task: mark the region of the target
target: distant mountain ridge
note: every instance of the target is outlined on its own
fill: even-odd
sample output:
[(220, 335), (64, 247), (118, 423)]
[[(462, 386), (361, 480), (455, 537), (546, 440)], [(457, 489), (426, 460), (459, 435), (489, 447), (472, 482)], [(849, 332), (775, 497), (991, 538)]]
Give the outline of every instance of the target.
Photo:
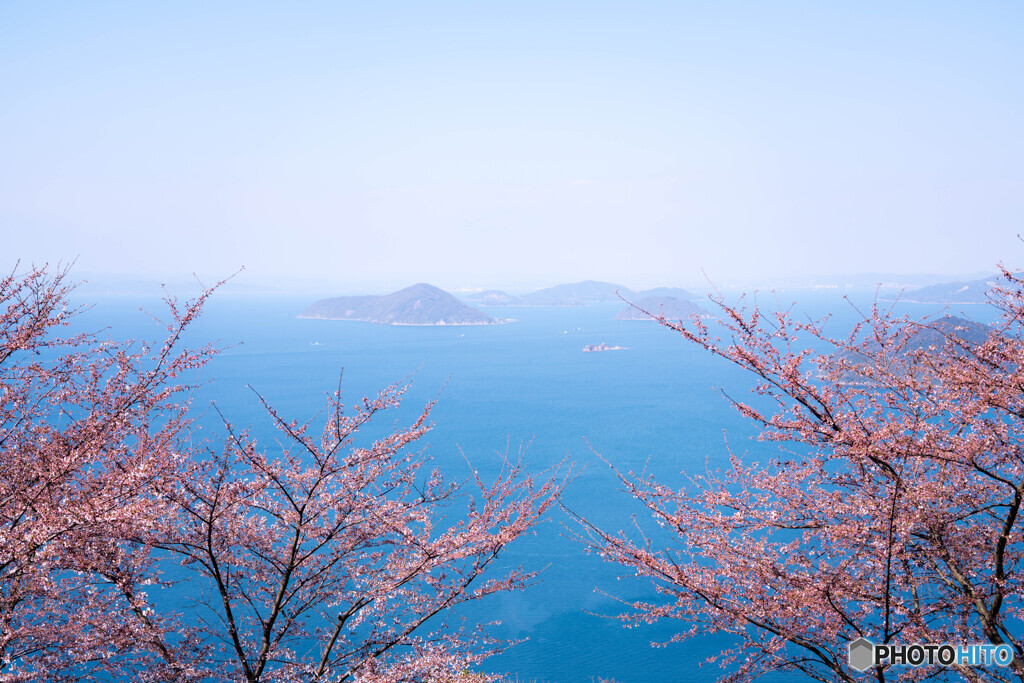
[(990, 277), (972, 281), (944, 283), (924, 287), (907, 293), (901, 298), (906, 301), (925, 303), (968, 304), (979, 303), (988, 303), (987, 292), (993, 288), (998, 282), (999, 276), (994, 275)]
[(702, 297), (695, 295), (684, 289), (676, 287), (658, 287), (650, 289), (638, 291), (633, 294), (638, 297), (650, 298), (653, 297), (672, 298), (680, 300), (688, 300)]
[(319, 300), (307, 307), (298, 317), (305, 318), (372, 322), (377, 324), (435, 326), (448, 325), (488, 325), (502, 322), (466, 304), (447, 292), (426, 283), (419, 283), (392, 293), (380, 295), (344, 296)]
[(669, 297), (682, 300), (697, 298), (688, 291), (674, 287), (660, 287), (646, 290), (636, 291), (618, 284), (599, 281), (588, 280), (575, 283), (562, 284), (540, 290), (520, 296), (511, 295), (499, 290), (488, 290), (483, 292), (465, 295), (465, 300), (484, 305), (535, 306), (572, 306), (599, 303), (618, 302), (624, 298), (629, 301), (652, 297)]
[(584, 281), (576, 283), (559, 285), (543, 289), (520, 297), (521, 302), (530, 305), (577, 305), (589, 303), (609, 302), (618, 300), (617, 291), (628, 290), (616, 284), (596, 281)]
[[(653, 316), (662, 315), (666, 318), (672, 320), (686, 319), (693, 315), (708, 315), (707, 311), (701, 307), (689, 301), (669, 296), (648, 296), (633, 300), (616, 314), (614, 319), (621, 320), (654, 320)], [(643, 312), (647, 311), (650, 315)]]

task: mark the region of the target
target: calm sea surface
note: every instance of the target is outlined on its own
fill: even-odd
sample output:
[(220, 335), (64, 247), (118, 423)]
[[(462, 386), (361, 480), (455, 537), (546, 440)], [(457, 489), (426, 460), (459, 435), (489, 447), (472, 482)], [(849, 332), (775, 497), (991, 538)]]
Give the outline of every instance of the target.
[[(528, 446), (525, 459), (536, 472), (567, 457), (579, 473), (563, 497), (567, 506), (608, 530), (631, 529), (631, 515), (649, 518), (625, 493), (600, 455), (622, 471), (649, 469), (665, 484), (681, 485), (683, 471), (696, 472), (727, 466), (726, 437), (733, 451), (765, 461), (772, 448), (755, 441), (753, 428), (734, 412), (718, 389), (745, 400), (752, 381), (738, 370), (683, 341), (674, 333), (651, 322), (612, 320), (620, 304), (560, 308), (498, 307), (485, 309), (493, 316), (518, 319), (512, 324), (477, 327), (390, 327), (367, 323), (296, 319), (307, 299), (249, 299), (216, 295), (189, 335), (190, 343), (213, 342), (225, 348), (202, 372), (205, 383), (194, 399), (194, 409), (207, 434), (217, 434), (217, 421), (208, 407), (212, 400), (235, 425), (251, 425), (253, 434), (273, 449), (274, 431), (251, 389), (261, 392), (286, 417), (303, 421), (317, 414), (344, 367), (343, 393), (349, 403), (411, 375), (412, 385), (397, 416), (404, 424), (440, 392), (427, 442), (434, 461), (450, 478), (465, 480), (472, 464), (484, 477), (497, 471), (503, 454)], [(589, 683), (602, 676), (620, 681), (712, 681), (724, 673), (718, 666), (700, 664), (730, 641), (712, 636), (652, 648), (669, 640), (683, 625), (664, 623), (628, 629), (609, 617), (623, 610), (618, 600), (657, 599), (650, 585), (585, 552), (571, 536), (576, 527), (558, 511), (530, 537), (519, 540), (501, 559), (503, 566), (542, 570), (537, 583), (525, 592), (497, 596), (466, 611), (469, 619), (502, 622), (491, 633), (524, 641), (485, 663), (488, 670), (513, 673), (522, 681)], [(79, 322), (89, 328), (108, 326), (112, 337), (159, 338), (160, 330), (138, 308), (162, 314), (159, 301), (103, 298)], [(831, 309), (836, 315), (829, 329), (841, 335), (856, 316), (852, 308), (836, 296), (807, 297), (795, 308), (816, 317)], [(583, 345), (603, 343), (628, 349), (584, 354)], [(940, 308), (906, 305), (903, 309), (918, 315)], [(969, 307), (968, 314), (983, 320), (982, 307)], [(660, 539), (669, 547), (674, 539), (668, 534)], [(396, 418), (385, 415), (383, 429)]]

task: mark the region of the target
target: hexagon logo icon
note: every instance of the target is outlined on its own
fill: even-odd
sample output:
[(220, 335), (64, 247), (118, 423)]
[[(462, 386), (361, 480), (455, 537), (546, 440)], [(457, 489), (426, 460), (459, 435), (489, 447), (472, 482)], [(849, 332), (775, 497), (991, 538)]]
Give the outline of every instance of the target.
[(874, 643), (862, 637), (849, 643), (849, 665), (854, 669), (858, 671), (863, 671), (869, 668), (874, 663)]

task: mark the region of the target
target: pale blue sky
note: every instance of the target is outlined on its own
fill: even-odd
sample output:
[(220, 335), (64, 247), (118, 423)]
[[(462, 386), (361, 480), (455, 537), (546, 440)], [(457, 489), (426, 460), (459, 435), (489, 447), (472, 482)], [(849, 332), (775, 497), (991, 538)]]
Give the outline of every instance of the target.
[(427, 281), (448, 287), (606, 279), (634, 286), (699, 282), (701, 267), (714, 279), (830, 272), (966, 273), (1024, 262), (1017, 233), (1024, 232), (1024, 2), (763, 2), (545, 2), (66, 3), (0, 2), (0, 262), (78, 259), (79, 270), (184, 279), (194, 271), (210, 280), (246, 265), (248, 279), (321, 278), (341, 285)]

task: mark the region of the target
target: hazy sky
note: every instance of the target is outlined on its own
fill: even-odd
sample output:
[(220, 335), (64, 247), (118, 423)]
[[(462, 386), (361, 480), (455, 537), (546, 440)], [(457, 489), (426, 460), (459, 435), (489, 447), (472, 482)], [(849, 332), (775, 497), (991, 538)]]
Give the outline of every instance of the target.
[(716, 279), (830, 272), (965, 273), (1024, 262), (1024, 105), (1024, 2), (556, 2), (0, 3), (0, 263), (78, 258), (79, 270), (187, 278), (193, 271), (212, 279), (245, 265), (251, 279), (318, 278), (344, 284), (432, 282), (447, 287), (607, 279), (634, 286), (693, 283), (703, 269)]

